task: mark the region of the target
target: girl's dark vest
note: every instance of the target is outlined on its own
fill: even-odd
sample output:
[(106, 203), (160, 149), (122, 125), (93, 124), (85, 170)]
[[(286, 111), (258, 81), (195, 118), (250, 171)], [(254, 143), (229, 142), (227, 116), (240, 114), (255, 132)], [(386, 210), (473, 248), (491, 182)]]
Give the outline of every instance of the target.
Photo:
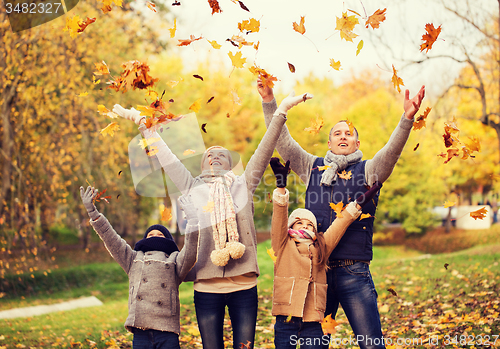
[[(344, 171), (351, 172), (351, 179), (347, 180), (338, 177), (333, 186), (320, 186), (321, 177), (323, 172), (318, 169), (319, 166), (324, 166), (324, 158), (317, 158), (314, 163), (309, 183), (306, 192), (305, 207), (314, 213), (317, 219), (319, 231), (325, 232), (336, 217), (335, 211), (331, 208), (330, 203), (336, 204), (341, 201), (345, 206), (367, 190), (365, 174), (365, 167), (366, 161), (362, 161), (347, 167)], [(360, 217), (350, 225), (339, 243), (330, 256), (330, 260), (342, 260), (346, 259), (359, 260), (371, 260), (373, 256), (372, 246), (373, 228), (373, 223), (379, 194), (378, 192), (374, 199), (363, 207), (363, 213), (369, 213), (371, 217), (360, 220)]]

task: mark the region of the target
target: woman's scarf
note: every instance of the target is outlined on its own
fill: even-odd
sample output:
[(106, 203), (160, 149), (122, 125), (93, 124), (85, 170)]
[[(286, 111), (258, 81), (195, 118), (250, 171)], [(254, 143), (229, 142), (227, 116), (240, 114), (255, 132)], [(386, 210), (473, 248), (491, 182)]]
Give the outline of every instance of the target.
[(343, 170), (349, 166), (358, 162), (362, 159), (363, 155), (361, 151), (357, 150), (353, 153), (346, 155), (338, 155), (334, 154), (331, 150), (328, 150), (326, 155), (324, 158), (324, 164), (329, 167), (323, 172), (321, 179), (320, 185), (325, 186), (330, 186), (336, 181), (338, 176), (336, 173)]
[(138, 241), (135, 245), (134, 250), (139, 251), (145, 252), (154, 251), (161, 251), (169, 255), (173, 252), (179, 251), (178, 247), (173, 240), (168, 239), (163, 237), (158, 237), (154, 236), (149, 238), (144, 238)]
[(304, 229), (296, 230), (289, 228), (288, 230), (288, 234), (295, 242), (306, 243), (314, 243), (315, 240), (316, 242), (316, 234), (312, 231)]
[(239, 243), (239, 238), (236, 219), (236, 214), (233, 201), (230, 190), (232, 184), (237, 176), (231, 171), (218, 171), (216, 172), (209, 170), (202, 172), (201, 177), (209, 187), (209, 201), (206, 206), (211, 207), (210, 215), (215, 249), (211, 255), (212, 262), (219, 266), (225, 266), (230, 258), (237, 259), (243, 255), (245, 248), (244, 244)]

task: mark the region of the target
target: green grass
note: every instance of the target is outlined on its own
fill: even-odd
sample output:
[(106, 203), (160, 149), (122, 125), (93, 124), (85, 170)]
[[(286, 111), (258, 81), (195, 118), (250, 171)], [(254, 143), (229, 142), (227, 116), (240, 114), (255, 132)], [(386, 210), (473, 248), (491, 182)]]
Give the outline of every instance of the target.
[[(430, 346), (418, 343), (435, 334), (442, 344), (446, 336), (474, 335), (494, 335), (500, 333), (500, 302), (498, 296), (500, 289), (500, 245), (476, 246), (467, 250), (447, 254), (429, 255), (400, 246), (375, 247), (371, 269), (378, 293), (381, 318), (385, 335), (396, 343), (398, 339), (413, 339), (416, 344), (399, 346), (401, 348), (421, 348)], [(101, 282), (90, 286), (59, 292), (41, 297), (21, 299), (0, 299), (1, 309), (60, 301), (83, 295), (95, 295), (105, 302), (103, 306), (49, 314), (30, 318), (0, 320), (0, 349), (15, 348), (17, 344), (29, 347), (88, 347), (105, 348), (113, 346), (130, 347), (132, 337), (122, 328), (127, 315), (128, 283)], [(266, 250), (270, 247), (270, 240), (258, 245), (258, 256), (261, 275), (258, 280), (259, 296), (259, 308), (256, 341), (256, 348), (273, 348), (273, 318), (271, 314), (273, 264)], [(181, 303), (182, 347), (191, 348), (201, 347), (192, 298), (192, 283), (185, 283), (181, 285)], [(354, 336), (341, 309), (337, 315), (337, 332), (333, 337), (335, 341)], [(230, 323), (226, 321), (225, 339), (230, 342)], [(103, 268), (112, 268), (113, 263), (104, 263)], [(341, 345), (336, 348), (347, 348), (355, 346)]]

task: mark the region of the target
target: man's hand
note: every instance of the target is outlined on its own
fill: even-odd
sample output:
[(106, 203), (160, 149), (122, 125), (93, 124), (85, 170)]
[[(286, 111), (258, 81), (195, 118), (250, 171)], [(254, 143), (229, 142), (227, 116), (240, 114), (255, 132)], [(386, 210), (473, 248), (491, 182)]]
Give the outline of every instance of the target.
[(405, 117), (410, 120), (413, 120), (415, 115), (418, 111), (420, 107), (422, 101), (425, 95), (425, 86), (422, 86), (419, 92), (411, 99), (409, 99), (409, 95), (410, 93), (408, 89), (406, 89), (405, 94), (404, 107)]
[(112, 111), (122, 117), (133, 121), (138, 125), (144, 120), (145, 120), (145, 116), (141, 116), (139, 111), (133, 108), (129, 109), (124, 109), (121, 105), (117, 104), (115, 104), (113, 109)]
[(257, 89), (263, 100), (263, 102), (267, 103), (272, 101), (274, 98), (274, 96), (272, 88), (263, 85), (262, 80), (260, 77), (257, 80)]
[(293, 107), (302, 102), (304, 102), (309, 99), (313, 98), (313, 95), (306, 93), (296, 96), (294, 91), (293, 91), (288, 95), (290, 96), (285, 97), (274, 114), (274, 115), (283, 114), (287, 115), (287, 112)]

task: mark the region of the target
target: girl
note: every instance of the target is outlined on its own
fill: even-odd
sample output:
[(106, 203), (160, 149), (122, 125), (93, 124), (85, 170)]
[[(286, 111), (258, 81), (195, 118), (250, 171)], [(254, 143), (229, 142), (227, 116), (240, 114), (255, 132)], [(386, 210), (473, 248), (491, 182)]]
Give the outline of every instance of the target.
[(289, 194), (286, 188), (286, 177), (289, 171), (290, 160), (283, 167), (278, 158), (272, 158), (270, 164), (277, 181), (277, 187), (273, 194), (273, 213), (271, 231), (272, 247), (277, 257), (274, 268), (274, 282), (272, 315), (276, 316), (275, 331), (275, 345), (276, 349), (289, 348), (295, 348), (298, 343), (301, 349), (310, 348), (321, 349), (323, 344), (328, 344), (328, 337), (323, 337), (321, 324), (326, 306), (327, 291), (326, 274), (326, 264), (330, 254), (336, 246), (350, 224), (359, 217), (363, 205), (371, 200), (381, 186), (378, 181), (374, 186), (355, 201), (348, 204), (345, 209), (333, 222), (324, 234), (317, 231), (317, 224), (315, 216), (309, 210), (300, 208), (293, 211), (287, 219)]

